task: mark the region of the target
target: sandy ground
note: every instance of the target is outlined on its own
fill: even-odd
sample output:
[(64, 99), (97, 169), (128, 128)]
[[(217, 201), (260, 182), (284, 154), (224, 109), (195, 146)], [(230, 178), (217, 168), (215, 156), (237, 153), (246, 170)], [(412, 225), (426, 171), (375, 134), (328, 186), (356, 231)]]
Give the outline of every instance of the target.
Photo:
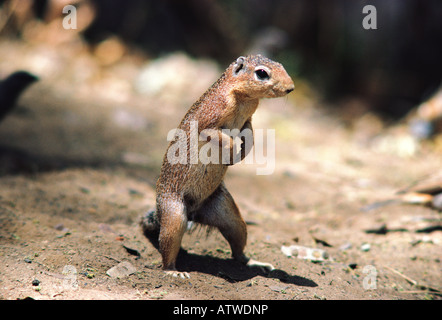
[[(220, 70), (211, 71), (195, 86), (185, 82), (187, 90), (167, 89), (168, 96), (136, 92), (131, 88), (139, 67), (128, 63), (109, 69), (88, 70), (88, 60), (82, 56), (63, 55), (63, 50), (48, 53), (2, 42), (0, 48), (3, 57), (10, 57), (2, 62), (3, 69), (29, 66), (24, 62), (53, 55), (52, 63), (60, 63), (53, 69), (64, 71), (46, 76), (22, 95), (16, 110), (0, 124), (0, 299), (224, 299), (439, 299), (442, 282), (440, 213), (428, 207), (404, 204), (395, 204), (364, 212), (359, 209), (371, 203), (392, 198), (396, 192), (417, 180), (440, 171), (441, 155), (432, 144), (416, 145), (401, 131), (381, 128), (373, 133), (376, 121), (349, 127), (336, 115), (331, 114), (300, 85), (288, 98), (262, 101), (254, 120), (255, 129), (276, 129), (276, 166), (272, 175), (256, 175), (257, 165), (236, 165), (227, 172), (226, 183), (248, 224), (247, 254), (255, 259), (272, 263), (277, 269), (269, 274), (242, 266), (230, 258), (230, 248), (217, 230), (207, 234), (203, 228), (185, 235), (177, 269), (189, 272), (191, 279), (173, 278), (162, 273), (160, 254), (144, 236), (138, 224), (139, 218), (155, 205), (155, 183), (167, 144), (166, 135), (179, 121), (189, 106), (211, 83)], [(318, 262), (285, 255), (280, 248), (291, 244), (327, 251), (327, 259)], [(126, 264), (121, 276), (108, 276), (108, 270)], [(381, 234), (366, 232), (386, 225), (388, 231)], [(12, 56), (8, 50), (14, 50), (22, 59)], [(85, 72), (94, 73), (85, 80)]]

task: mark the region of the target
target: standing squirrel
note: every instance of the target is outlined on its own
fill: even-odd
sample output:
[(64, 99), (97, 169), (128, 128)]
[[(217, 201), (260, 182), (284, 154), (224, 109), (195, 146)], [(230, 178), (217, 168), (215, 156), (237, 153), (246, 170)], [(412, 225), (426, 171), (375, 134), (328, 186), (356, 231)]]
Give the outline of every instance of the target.
[[(258, 106), (259, 98), (274, 98), (284, 96), (294, 90), (294, 83), (281, 64), (259, 55), (240, 57), (230, 65), (217, 81), (193, 104), (182, 120), (178, 128), (187, 135), (187, 139), (189, 143), (192, 123), (197, 123), (198, 135), (204, 130), (211, 129), (218, 137), (209, 141), (227, 147), (231, 157), (231, 162), (209, 163), (202, 163), (200, 158), (197, 162), (170, 163), (166, 151), (156, 189), (156, 210), (148, 212), (142, 219), (141, 224), (145, 235), (158, 235), (159, 247), (162, 257), (163, 270), (174, 276), (189, 277), (188, 273), (177, 271), (175, 266), (182, 239), (189, 221), (217, 228), (230, 244), (233, 258), (249, 266), (256, 266), (271, 270), (275, 269), (271, 264), (259, 262), (249, 258), (244, 253), (247, 236), (246, 224), (241, 215), (238, 208), (223, 181), (228, 166), (234, 164), (233, 156), (237, 147), (233, 138), (225, 133), (226, 129), (232, 130), (237, 129), (241, 132), (246, 129), (252, 132), (251, 118)], [(240, 160), (244, 158), (252, 147), (245, 148), (242, 138)], [(169, 143), (168, 152), (177, 142), (176, 140)], [(192, 157), (187, 150), (187, 160)], [(201, 149), (201, 141), (197, 147)]]

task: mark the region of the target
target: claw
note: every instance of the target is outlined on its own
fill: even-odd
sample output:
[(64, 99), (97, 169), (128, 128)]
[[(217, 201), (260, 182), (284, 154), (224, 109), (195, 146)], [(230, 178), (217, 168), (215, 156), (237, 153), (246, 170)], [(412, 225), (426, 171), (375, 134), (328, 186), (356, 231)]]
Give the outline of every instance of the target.
[(166, 270), (165, 273), (174, 277), (180, 277), (182, 279), (190, 278), (190, 277), (189, 273), (185, 272), (181, 272), (174, 270)]
[(249, 259), (248, 263), (247, 261), (247, 266), (252, 267), (259, 267), (269, 272), (275, 269), (273, 265), (269, 263), (262, 262), (251, 259)]

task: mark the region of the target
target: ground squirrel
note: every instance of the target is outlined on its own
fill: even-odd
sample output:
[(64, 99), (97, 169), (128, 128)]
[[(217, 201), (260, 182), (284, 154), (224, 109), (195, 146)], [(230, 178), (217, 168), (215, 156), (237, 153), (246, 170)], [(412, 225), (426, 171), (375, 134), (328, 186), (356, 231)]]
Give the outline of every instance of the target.
[[(260, 98), (282, 97), (294, 90), (294, 83), (281, 64), (260, 55), (251, 55), (240, 57), (228, 67), (218, 80), (195, 102), (183, 118), (178, 128), (183, 132), (189, 142), (192, 123), (197, 123), (198, 135), (208, 128), (215, 132), (208, 141), (229, 149), (229, 161), (205, 163), (199, 159), (195, 162), (191, 162), (191, 152), (187, 151), (185, 162), (171, 163), (167, 152), (164, 158), (159, 179), (156, 186), (156, 210), (148, 212), (142, 219), (141, 224), (146, 235), (158, 235), (159, 249), (162, 256), (163, 269), (174, 276), (189, 277), (188, 273), (176, 271), (175, 263), (188, 222), (192, 221), (218, 229), (230, 244), (233, 258), (249, 266), (259, 266), (270, 270), (274, 269), (271, 264), (259, 262), (246, 257), (244, 253), (247, 235), (246, 225), (232, 197), (224, 184), (223, 179), (229, 165), (235, 164), (234, 158), (241, 161), (252, 147), (245, 147), (243, 138), (240, 151), (235, 151), (238, 147), (231, 136), (226, 135), (223, 130), (227, 129), (242, 132), (246, 129), (252, 132), (251, 117), (257, 108)], [(176, 147), (177, 140), (171, 140), (168, 151)], [(202, 148), (199, 141), (198, 148)]]

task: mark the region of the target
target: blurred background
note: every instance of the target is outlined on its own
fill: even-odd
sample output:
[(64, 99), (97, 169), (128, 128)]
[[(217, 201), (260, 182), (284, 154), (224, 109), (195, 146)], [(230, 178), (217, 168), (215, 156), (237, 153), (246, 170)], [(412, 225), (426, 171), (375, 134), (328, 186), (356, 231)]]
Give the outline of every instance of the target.
[[(308, 79), (329, 98), (337, 98), (347, 95), (357, 95), (367, 99), (374, 108), (381, 112), (395, 117), (402, 116), (411, 108), (439, 87), (442, 79), (442, 3), (438, 1), (401, 0), (385, 1), (269, 0), (222, 1), (193, 0), (189, 1), (170, 0), (164, 1), (113, 1), (95, 0), (96, 17), (84, 33), (85, 38), (92, 43), (97, 43), (112, 34), (117, 35), (126, 42), (138, 46), (153, 56), (172, 51), (182, 50), (196, 57), (213, 58), (225, 65), (231, 62), (235, 57), (248, 52), (262, 52), (282, 62), (291, 73)], [(374, 5), (377, 10), (377, 30), (365, 30), (362, 26), (363, 15), (362, 8), (368, 4)]]
[[(1, 0), (0, 5), (1, 12), (0, 33), (1, 37), (13, 37), (26, 41), (47, 41), (54, 45), (69, 41), (60, 29), (63, 6), (70, 4), (77, 6), (78, 33), (91, 49), (108, 39), (117, 39), (124, 49), (135, 48), (152, 59), (170, 52), (183, 51), (195, 58), (208, 58), (216, 60), (224, 66), (240, 55), (251, 52), (262, 52), (283, 63), (291, 74), (308, 79), (328, 99), (337, 99), (348, 96), (359, 96), (369, 101), (370, 106), (385, 115), (393, 117), (402, 117), (418, 103), (428, 98), (441, 84), (442, 58), (442, 3), (437, 0), (346, 1), (308, 0), (249, 0), (239, 1), (191, 0), (187, 1), (173, 0), (156, 1), (134, 0), (129, 1), (121, 0), (108, 1), (102, 0)], [(367, 3), (377, 8), (377, 30), (366, 30), (361, 26), (364, 15), (361, 10)], [(115, 47), (110, 46), (108, 50), (122, 50), (120, 46)]]

